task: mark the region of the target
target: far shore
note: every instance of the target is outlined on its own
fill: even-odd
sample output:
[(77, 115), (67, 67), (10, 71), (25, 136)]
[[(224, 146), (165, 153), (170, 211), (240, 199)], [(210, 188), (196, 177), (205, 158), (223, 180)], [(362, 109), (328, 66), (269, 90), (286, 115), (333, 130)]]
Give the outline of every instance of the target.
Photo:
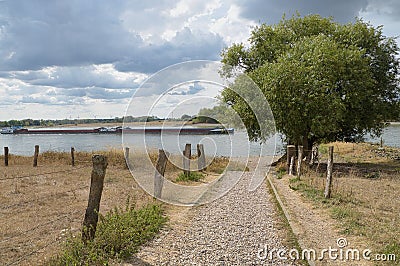
[[(147, 126), (154, 127), (159, 126), (159, 127), (163, 126), (174, 127), (188, 126), (203, 127), (215, 127), (220, 126), (220, 124), (202, 123), (194, 124), (188, 121), (153, 121), (149, 122), (133, 122), (122, 124), (124, 123), (119, 123), (115, 122), (111, 123), (84, 123), (56, 125), (50, 127), (64, 128), (68, 128), (75, 127), (83, 128), (87, 127), (87, 128), (110, 127), (127, 126), (134, 127)], [(51, 126), (30, 126), (29, 128), (48, 128)]]

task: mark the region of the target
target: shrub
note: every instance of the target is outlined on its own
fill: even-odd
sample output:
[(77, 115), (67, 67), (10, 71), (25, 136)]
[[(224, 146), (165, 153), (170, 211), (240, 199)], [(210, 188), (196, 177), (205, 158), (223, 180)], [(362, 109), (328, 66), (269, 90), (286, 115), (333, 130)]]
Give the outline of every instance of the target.
[(139, 209), (128, 204), (125, 210), (116, 208), (108, 213), (104, 216), (100, 215), (100, 220), (97, 227), (96, 235), (93, 241), (89, 241), (85, 245), (79, 237), (70, 236), (66, 241), (63, 248), (59, 255), (50, 261), (48, 265), (108, 265), (110, 260), (118, 260), (127, 259), (138, 250), (138, 247), (153, 237), (165, 223), (166, 219), (163, 215), (161, 207), (155, 204), (149, 204)]
[(196, 172), (189, 172), (189, 175), (185, 175), (184, 173), (179, 174), (178, 178), (176, 180), (177, 182), (184, 181), (193, 181), (197, 182), (199, 181), (204, 177), (202, 173)]

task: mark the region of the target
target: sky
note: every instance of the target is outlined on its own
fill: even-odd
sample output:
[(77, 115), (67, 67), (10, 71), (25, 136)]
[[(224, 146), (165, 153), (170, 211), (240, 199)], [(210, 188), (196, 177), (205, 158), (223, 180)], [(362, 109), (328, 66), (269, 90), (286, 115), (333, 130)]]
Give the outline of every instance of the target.
[[(234, 43), (246, 42), (253, 27), (261, 23), (273, 24), (279, 22), (283, 14), (289, 16), (297, 11), (302, 15), (315, 14), (334, 17), (336, 21), (343, 23), (352, 22), (358, 16), (375, 26), (382, 25), (386, 36), (400, 36), (400, 0), (334, 0), (330, 1), (312, 0), (250, 0), (246, 1), (232, 0), (180, 0), (149, 0), (145, 1), (119, 0), (110, 1), (96, 0), (0, 0), (0, 120), (22, 119), (107, 118), (124, 116), (132, 96), (146, 79), (165, 67), (190, 60), (220, 60), (220, 54), (222, 49)], [(198, 91), (201, 85), (194, 83), (186, 84), (187, 88), (174, 93), (177, 97)], [(155, 97), (154, 92), (149, 91), (142, 96)], [(188, 113), (195, 112), (195, 108), (186, 110)], [(139, 111), (128, 115), (141, 115)], [(171, 101), (170, 105), (177, 104)]]

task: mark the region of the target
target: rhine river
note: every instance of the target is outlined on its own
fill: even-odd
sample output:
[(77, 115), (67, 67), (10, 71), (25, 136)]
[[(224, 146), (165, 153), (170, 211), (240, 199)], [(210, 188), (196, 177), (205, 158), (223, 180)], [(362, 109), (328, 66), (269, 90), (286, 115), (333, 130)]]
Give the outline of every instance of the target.
[[(183, 135), (179, 136), (164, 134), (164, 136), (147, 134), (145, 139), (143, 134), (128, 134), (124, 135), (124, 145), (122, 136), (117, 134), (80, 134), (48, 135), (32, 134), (10, 135), (0, 134), (0, 147), (9, 147), (10, 153), (18, 155), (25, 155), (29, 156), (33, 154), (35, 144), (40, 146), (40, 152), (49, 151), (69, 152), (71, 147), (74, 147), (76, 151), (87, 151), (91, 152), (110, 149), (121, 149), (125, 146), (129, 146), (131, 149), (147, 147), (149, 149), (158, 149), (162, 148), (171, 153), (181, 153), (186, 143), (192, 143), (192, 153), (195, 153), (196, 144), (200, 143), (204, 144), (206, 155), (244, 157), (250, 156), (282, 154), (282, 143), (280, 137), (277, 135), (268, 140), (266, 144), (262, 145), (248, 141), (246, 132), (241, 131), (237, 131), (232, 135)], [(384, 130), (382, 137), (385, 145), (396, 147), (400, 147), (400, 124), (392, 124)], [(367, 141), (374, 142), (379, 142), (379, 139), (366, 138)], [(3, 154), (3, 148), (0, 148), (0, 154)]]

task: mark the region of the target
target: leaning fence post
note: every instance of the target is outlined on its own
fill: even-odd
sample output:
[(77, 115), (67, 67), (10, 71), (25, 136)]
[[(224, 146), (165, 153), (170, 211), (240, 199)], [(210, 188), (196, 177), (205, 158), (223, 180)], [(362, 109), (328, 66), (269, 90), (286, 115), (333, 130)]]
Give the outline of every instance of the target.
[(161, 149), (160, 148), (156, 166), (155, 176), (154, 183), (154, 197), (157, 198), (161, 198), (162, 189), (163, 185), (163, 179), (169, 155), (169, 153)]
[(74, 147), (71, 147), (71, 164), (73, 168), (75, 165), (75, 158), (74, 154), (75, 150)]
[(5, 166), (8, 166), (9, 160), (9, 149), (8, 147), (4, 147), (4, 162)]
[(205, 155), (204, 150), (204, 145), (202, 144), (197, 144), (197, 148), (198, 164), (198, 170), (200, 171), (205, 169), (206, 167)]
[(330, 198), (331, 194), (332, 180), (333, 162), (333, 151), (334, 147), (330, 145), (329, 150), (327, 166), (327, 177), (325, 189), (324, 196), (326, 198)]
[(295, 151), (296, 149), (294, 145), (287, 145), (287, 172), (288, 174), (290, 170), (291, 158), (295, 156)]
[(301, 172), (301, 167), (303, 156), (303, 146), (298, 146), (298, 155), (297, 168), (296, 172), (297, 170), (297, 177), (300, 178)]
[(82, 239), (86, 244), (86, 242), (94, 239), (95, 234), (98, 220), (98, 216), (101, 198), (103, 189), (104, 179), (106, 172), (107, 164), (107, 157), (100, 155), (93, 155), (92, 157), (93, 167), (91, 175), (91, 180), (89, 196), (88, 203), (83, 224), (82, 235)]
[(33, 163), (33, 167), (37, 167), (38, 160), (39, 150), (39, 145), (35, 145), (34, 159)]
[(183, 169), (185, 177), (190, 175), (190, 167), (191, 149), (191, 144), (187, 143), (185, 146), (185, 150), (183, 152)]

